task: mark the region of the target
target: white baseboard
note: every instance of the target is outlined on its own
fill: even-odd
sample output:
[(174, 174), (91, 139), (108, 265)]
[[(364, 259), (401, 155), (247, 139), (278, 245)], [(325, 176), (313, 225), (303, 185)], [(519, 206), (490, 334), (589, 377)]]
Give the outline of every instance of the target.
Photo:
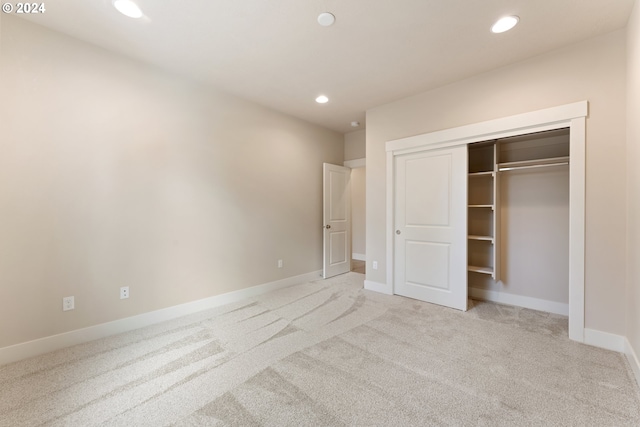
[(259, 295), (275, 290), (311, 281), (318, 280), (321, 276), (321, 271), (316, 271), (291, 277), (223, 294), (130, 317), (43, 338), (2, 348), (0, 348), (0, 365), (2, 365), (67, 347), (129, 331), (198, 312)]
[(584, 330), (584, 343), (590, 345), (622, 353), (625, 352), (625, 342), (626, 338), (623, 336), (586, 328)]
[[(473, 298), (527, 308), (568, 316), (569, 305), (566, 304), (534, 298), (475, 288), (469, 288), (469, 296)], [(623, 336), (586, 328), (584, 330), (584, 343), (593, 346), (622, 353), (628, 353), (625, 349), (625, 344), (626, 338)], [(638, 365), (636, 357), (636, 376), (638, 376)], [(627, 344), (628, 348), (632, 351), (631, 346)]]
[(393, 293), (391, 287), (386, 284), (376, 282), (368, 280), (364, 280), (364, 289), (389, 295), (393, 295)]
[(353, 253), (352, 254), (352, 259), (362, 261), (366, 261), (366, 256), (365, 254)]
[(640, 360), (637, 355), (627, 338), (625, 338), (625, 353), (636, 379), (638, 385), (640, 388)]
[(494, 291), (476, 288), (469, 288), (469, 295), (471, 298), (511, 305), (542, 311), (568, 316), (569, 312), (569, 304), (567, 304), (530, 297), (517, 295)]

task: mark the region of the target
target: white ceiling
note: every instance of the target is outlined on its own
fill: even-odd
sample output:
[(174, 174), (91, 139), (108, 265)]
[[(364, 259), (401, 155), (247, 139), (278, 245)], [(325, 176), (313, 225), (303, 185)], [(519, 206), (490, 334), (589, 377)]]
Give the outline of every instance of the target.
[[(121, 15), (112, 7), (111, 0), (55, 0), (46, 2), (46, 13), (25, 18), (40, 24), (119, 53), (157, 65), (258, 103), (340, 132), (351, 132), (350, 122), (356, 120), (364, 124), (367, 109), (595, 36), (625, 27), (634, 0), (244, 0), (136, 0), (146, 17), (136, 20)], [(520, 24), (512, 31), (497, 35), (488, 31), (497, 18), (512, 14), (520, 16)], [(337, 16), (333, 27), (320, 27), (316, 21), (318, 14), (327, 10)], [(329, 97), (331, 101), (323, 106), (313, 100), (321, 93)]]

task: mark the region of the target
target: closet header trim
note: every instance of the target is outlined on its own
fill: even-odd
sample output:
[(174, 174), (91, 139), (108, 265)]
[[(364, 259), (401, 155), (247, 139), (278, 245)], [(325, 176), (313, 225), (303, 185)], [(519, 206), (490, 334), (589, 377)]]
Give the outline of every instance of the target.
[[(536, 128), (537, 131), (548, 130), (566, 127), (568, 121), (573, 119), (588, 116), (588, 101), (581, 101), (574, 103), (530, 112), (492, 120), (459, 127), (388, 141), (385, 146), (386, 151), (399, 155), (403, 151), (411, 152), (417, 148), (424, 149), (433, 149), (466, 144), (518, 135), (525, 134), (529, 128)], [(544, 123), (544, 128), (540, 126)]]

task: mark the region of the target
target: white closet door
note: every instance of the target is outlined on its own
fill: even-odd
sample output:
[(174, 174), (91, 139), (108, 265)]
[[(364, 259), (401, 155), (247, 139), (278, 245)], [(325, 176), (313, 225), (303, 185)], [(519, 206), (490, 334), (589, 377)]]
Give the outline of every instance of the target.
[(396, 294), (462, 310), (467, 310), (467, 167), (468, 157), (466, 145), (439, 150), (432, 150), (395, 157), (395, 197), (394, 290)]

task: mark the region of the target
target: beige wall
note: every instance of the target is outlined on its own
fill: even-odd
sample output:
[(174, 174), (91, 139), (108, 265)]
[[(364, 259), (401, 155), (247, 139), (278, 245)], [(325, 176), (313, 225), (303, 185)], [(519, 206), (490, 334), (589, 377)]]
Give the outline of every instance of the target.
[(361, 130), (359, 131), (351, 132), (344, 134), (344, 154), (345, 160), (352, 160), (365, 158), (366, 154), (366, 139), (365, 130)]
[(628, 184), (627, 188), (628, 200), (627, 222), (628, 226), (627, 289), (627, 331), (626, 335), (637, 356), (640, 357), (640, 220), (640, 123), (638, 119), (640, 115), (640, 2), (636, 1), (627, 30), (627, 131), (627, 146)]
[[(10, 16), (2, 17), (0, 132), (0, 326), (0, 347), (43, 337), (322, 269), (322, 162), (343, 164), (344, 136), (193, 83)], [(62, 296), (75, 295), (76, 310), (62, 313)], [(119, 286), (130, 286), (131, 299), (122, 301), (118, 297)], [(284, 268), (277, 269), (277, 259), (284, 259)]]
[(587, 121), (586, 176), (586, 327), (624, 336), (625, 326), (624, 312), (620, 309), (624, 304), (626, 220), (625, 113), (625, 32), (621, 30), (431, 91), (372, 109), (367, 112), (367, 254), (368, 268), (374, 260), (379, 262), (379, 270), (367, 269), (367, 280), (386, 283), (386, 172), (384, 143), (390, 140), (527, 112), (588, 99), (590, 111)]

